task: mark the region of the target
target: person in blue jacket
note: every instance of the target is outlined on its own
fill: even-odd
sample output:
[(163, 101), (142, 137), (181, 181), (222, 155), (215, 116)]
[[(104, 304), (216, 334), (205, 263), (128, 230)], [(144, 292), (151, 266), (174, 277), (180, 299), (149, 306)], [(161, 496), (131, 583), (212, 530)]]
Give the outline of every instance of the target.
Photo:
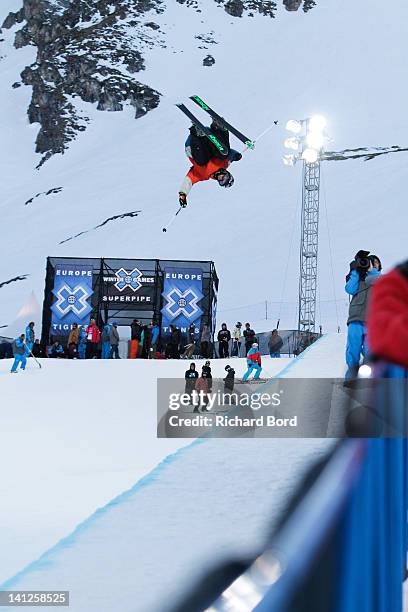
[(354, 261), (350, 265), (350, 271), (346, 278), (345, 290), (351, 297), (349, 308), (349, 314), (347, 322), (348, 329), (347, 336), (346, 361), (348, 368), (346, 375), (346, 381), (355, 378), (357, 374), (360, 362), (361, 356), (366, 357), (368, 351), (366, 339), (366, 315), (370, 289), (379, 276), (381, 271), (381, 262), (377, 256), (373, 256), (369, 257), (369, 252), (361, 250), (356, 254)]
[(102, 347), (101, 358), (104, 359), (109, 359), (111, 354), (110, 335), (110, 326), (109, 324), (105, 324), (101, 335)]
[(34, 322), (30, 322), (27, 326), (25, 331), (26, 345), (28, 349), (29, 353), (32, 350), (35, 340)]
[(48, 352), (48, 357), (51, 358), (63, 358), (65, 357), (64, 350), (60, 342), (56, 341), (55, 341), (50, 348)]
[(79, 331), (78, 348), (78, 355), (80, 359), (85, 359), (86, 357), (86, 331), (84, 326), (82, 326)]
[(249, 349), (246, 360), (247, 364), (247, 370), (244, 375), (242, 380), (246, 381), (253, 370), (255, 370), (254, 380), (258, 380), (260, 376), (262, 370), (261, 361), (261, 357), (257, 343), (253, 343), (251, 348)]
[(27, 360), (28, 350), (25, 339), (26, 338), (25, 334), (21, 334), (20, 336), (13, 341), (12, 346), (13, 350), (14, 360), (11, 371), (11, 373), (17, 373), (18, 366), (20, 365), (20, 369), (24, 371), (26, 367)]
[(157, 352), (160, 329), (160, 328), (157, 322), (153, 321), (152, 335), (150, 356), (154, 358), (156, 357), (156, 352)]

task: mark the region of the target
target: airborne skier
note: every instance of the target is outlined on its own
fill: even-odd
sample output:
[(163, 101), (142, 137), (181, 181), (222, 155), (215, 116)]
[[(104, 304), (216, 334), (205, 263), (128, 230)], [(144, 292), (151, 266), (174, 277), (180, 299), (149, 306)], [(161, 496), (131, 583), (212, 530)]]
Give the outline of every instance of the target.
[(212, 179), (217, 180), (218, 184), (222, 187), (228, 188), (233, 186), (234, 178), (227, 169), (233, 161), (238, 161), (242, 158), (242, 154), (230, 148), (229, 137), (229, 132), (221, 126), (214, 120), (209, 129), (209, 130), (223, 146), (224, 152), (223, 154), (210, 140), (204, 131), (194, 124), (190, 128), (190, 133), (186, 141), (185, 146), (186, 155), (191, 161), (192, 165), (183, 181), (179, 191), (179, 203), (182, 208), (187, 207), (187, 196), (194, 184), (201, 181)]

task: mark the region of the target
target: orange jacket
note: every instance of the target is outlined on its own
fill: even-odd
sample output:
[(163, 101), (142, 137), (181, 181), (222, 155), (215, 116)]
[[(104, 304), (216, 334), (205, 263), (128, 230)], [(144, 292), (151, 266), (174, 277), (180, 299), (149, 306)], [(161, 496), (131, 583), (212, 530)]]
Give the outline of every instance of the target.
[(192, 187), (195, 183), (207, 180), (212, 179), (215, 172), (220, 169), (227, 169), (231, 162), (227, 159), (212, 158), (206, 165), (202, 166), (198, 165), (192, 158), (189, 158), (192, 164), (192, 165), (183, 182), (179, 191), (183, 193), (188, 194)]

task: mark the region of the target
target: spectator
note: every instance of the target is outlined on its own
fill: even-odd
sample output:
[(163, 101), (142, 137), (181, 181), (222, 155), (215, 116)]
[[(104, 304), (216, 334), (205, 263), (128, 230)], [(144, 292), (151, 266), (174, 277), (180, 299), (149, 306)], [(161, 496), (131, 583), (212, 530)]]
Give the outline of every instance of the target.
[(151, 345), (152, 341), (153, 327), (153, 323), (149, 321), (149, 324), (143, 327), (142, 336), (143, 340), (142, 345), (142, 351), (141, 356), (147, 359), (151, 357), (152, 346)]
[(210, 393), (212, 390), (212, 372), (211, 368), (210, 361), (207, 360), (202, 368), (203, 375), (208, 379), (208, 387)]
[(77, 323), (73, 323), (71, 331), (69, 335), (67, 344), (68, 350), (68, 354), (69, 358), (77, 358), (78, 356), (79, 329)]
[(201, 357), (206, 358), (208, 358), (210, 349), (211, 331), (208, 325), (204, 324), (203, 324), (200, 341), (200, 353)]
[(240, 355), (242, 340), (242, 331), (241, 333), (242, 324), (241, 322), (237, 322), (235, 327), (232, 333), (233, 345), (232, 352), (232, 356), (239, 357)]
[(45, 357), (45, 352), (43, 346), (41, 346), (40, 341), (39, 339), (36, 339), (33, 346), (32, 352), (33, 356), (37, 358), (41, 358)]
[(160, 328), (156, 321), (153, 321), (152, 328), (151, 352), (150, 355), (151, 358), (156, 358), (158, 349), (158, 345), (160, 332)]
[(86, 330), (84, 326), (81, 326), (80, 331), (79, 329), (78, 350), (78, 355), (80, 359), (85, 359), (86, 357)]
[(34, 322), (31, 322), (27, 325), (25, 333), (26, 341), (26, 345), (29, 351), (32, 351), (35, 339)]
[(356, 377), (360, 362), (361, 354), (364, 358), (367, 354), (366, 329), (365, 324), (369, 293), (373, 283), (378, 279), (380, 272), (373, 264), (371, 260), (368, 256), (369, 252), (361, 250), (356, 255), (354, 260), (350, 265), (350, 271), (346, 278), (345, 291), (352, 296), (349, 307), (347, 342), (346, 355), (346, 361), (348, 368), (346, 375), (346, 381)]
[(378, 280), (372, 290), (368, 312), (367, 324), (368, 330), (368, 341), (371, 353), (376, 356), (408, 369), (408, 260)]
[(11, 369), (11, 373), (17, 373), (18, 366), (20, 365), (20, 369), (24, 371), (26, 367), (28, 351), (28, 348), (25, 341), (25, 334), (21, 334), (20, 336), (13, 341), (12, 346), (14, 358), (14, 361)]
[(180, 352), (181, 332), (173, 323), (170, 327), (170, 339), (166, 349), (169, 357), (175, 359), (180, 359)]
[[(203, 366), (201, 377), (198, 378), (196, 382), (195, 388), (200, 394), (200, 400), (202, 399), (203, 402), (201, 412), (208, 412), (207, 406), (208, 404), (208, 394), (211, 390), (209, 386), (209, 380)], [(199, 408), (195, 406), (194, 408), (194, 412), (199, 412)]]
[(131, 325), (131, 331), (130, 354), (130, 359), (134, 359), (138, 357), (139, 349), (139, 344), (141, 340), (142, 327), (139, 320), (134, 319)]
[(110, 329), (110, 358), (120, 359), (118, 347), (119, 347), (119, 344), (120, 338), (118, 330), (118, 323), (114, 320)]
[(64, 350), (62, 346), (59, 341), (55, 341), (50, 348), (48, 353), (48, 357), (51, 358), (63, 358), (65, 357)]
[(184, 351), (182, 355), (182, 358), (191, 359), (194, 353), (195, 347), (195, 324), (191, 323), (187, 331), (187, 343), (185, 347), (184, 346)]
[(246, 323), (245, 326), (245, 330), (244, 328), (243, 334), (245, 341), (245, 355), (247, 355), (249, 350), (250, 350), (255, 340), (255, 333), (253, 329), (251, 329), (250, 323)]
[(110, 357), (110, 325), (105, 323), (101, 336), (102, 347), (101, 358), (104, 359), (109, 359)]
[(0, 343), (0, 359), (12, 358), (13, 356), (13, 348), (12, 343), (4, 341)]
[(277, 329), (274, 329), (271, 334), (268, 344), (269, 348), (269, 351), (271, 358), (280, 358), (281, 354), (280, 353), (280, 349), (281, 349), (283, 345), (283, 341), (280, 335), (279, 334)]
[(234, 390), (235, 376), (235, 370), (229, 365), (225, 365), (225, 370), (227, 373), (226, 377), (223, 380), (225, 384), (224, 386), (226, 391), (227, 390), (231, 392)]
[(96, 324), (96, 320), (92, 318), (89, 325), (86, 329), (86, 336), (87, 340), (86, 345), (86, 359), (96, 359), (98, 351), (98, 346), (100, 339), (100, 332)]
[(253, 370), (255, 370), (254, 380), (258, 380), (260, 376), (262, 370), (261, 361), (261, 356), (259, 352), (258, 345), (257, 343), (253, 343), (251, 348), (249, 350), (247, 356), (247, 370), (243, 377), (243, 381), (246, 381)]
[(229, 342), (231, 339), (231, 334), (227, 327), (226, 323), (223, 323), (217, 337), (219, 344), (219, 358), (229, 358)]
[[(198, 379), (198, 373), (196, 370), (195, 363), (191, 363), (189, 369), (185, 373), (185, 393), (190, 395), (191, 400), (192, 404), (192, 392), (194, 391), (197, 379)], [(196, 405), (194, 408), (194, 412), (198, 412)]]

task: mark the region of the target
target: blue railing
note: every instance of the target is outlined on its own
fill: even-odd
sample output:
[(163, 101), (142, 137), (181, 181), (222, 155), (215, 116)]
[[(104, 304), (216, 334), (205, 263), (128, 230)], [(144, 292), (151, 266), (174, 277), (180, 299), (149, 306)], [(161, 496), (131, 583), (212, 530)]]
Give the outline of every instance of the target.
[(177, 608), (178, 612), (201, 610), (276, 612), (403, 612), (402, 584), (406, 574), (408, 489), (408, 448), (406, 436), (406, 414), (408, 406), (408, 380), (406, 372), (394, 366), (380, 364), (375, 367), (376, 384), (371, 406), (373, 412), (388, 422), (382, 433), (392, 431), (393, 437), (348, 439), (341, 440), (336, 447), (320, 464), (313, 467), (301, 485), (290, 505), (283, 514), (281, 522), (263, 550), (253, 559), (232, 561), (216, 570), (216, 581), (210, 576)]

